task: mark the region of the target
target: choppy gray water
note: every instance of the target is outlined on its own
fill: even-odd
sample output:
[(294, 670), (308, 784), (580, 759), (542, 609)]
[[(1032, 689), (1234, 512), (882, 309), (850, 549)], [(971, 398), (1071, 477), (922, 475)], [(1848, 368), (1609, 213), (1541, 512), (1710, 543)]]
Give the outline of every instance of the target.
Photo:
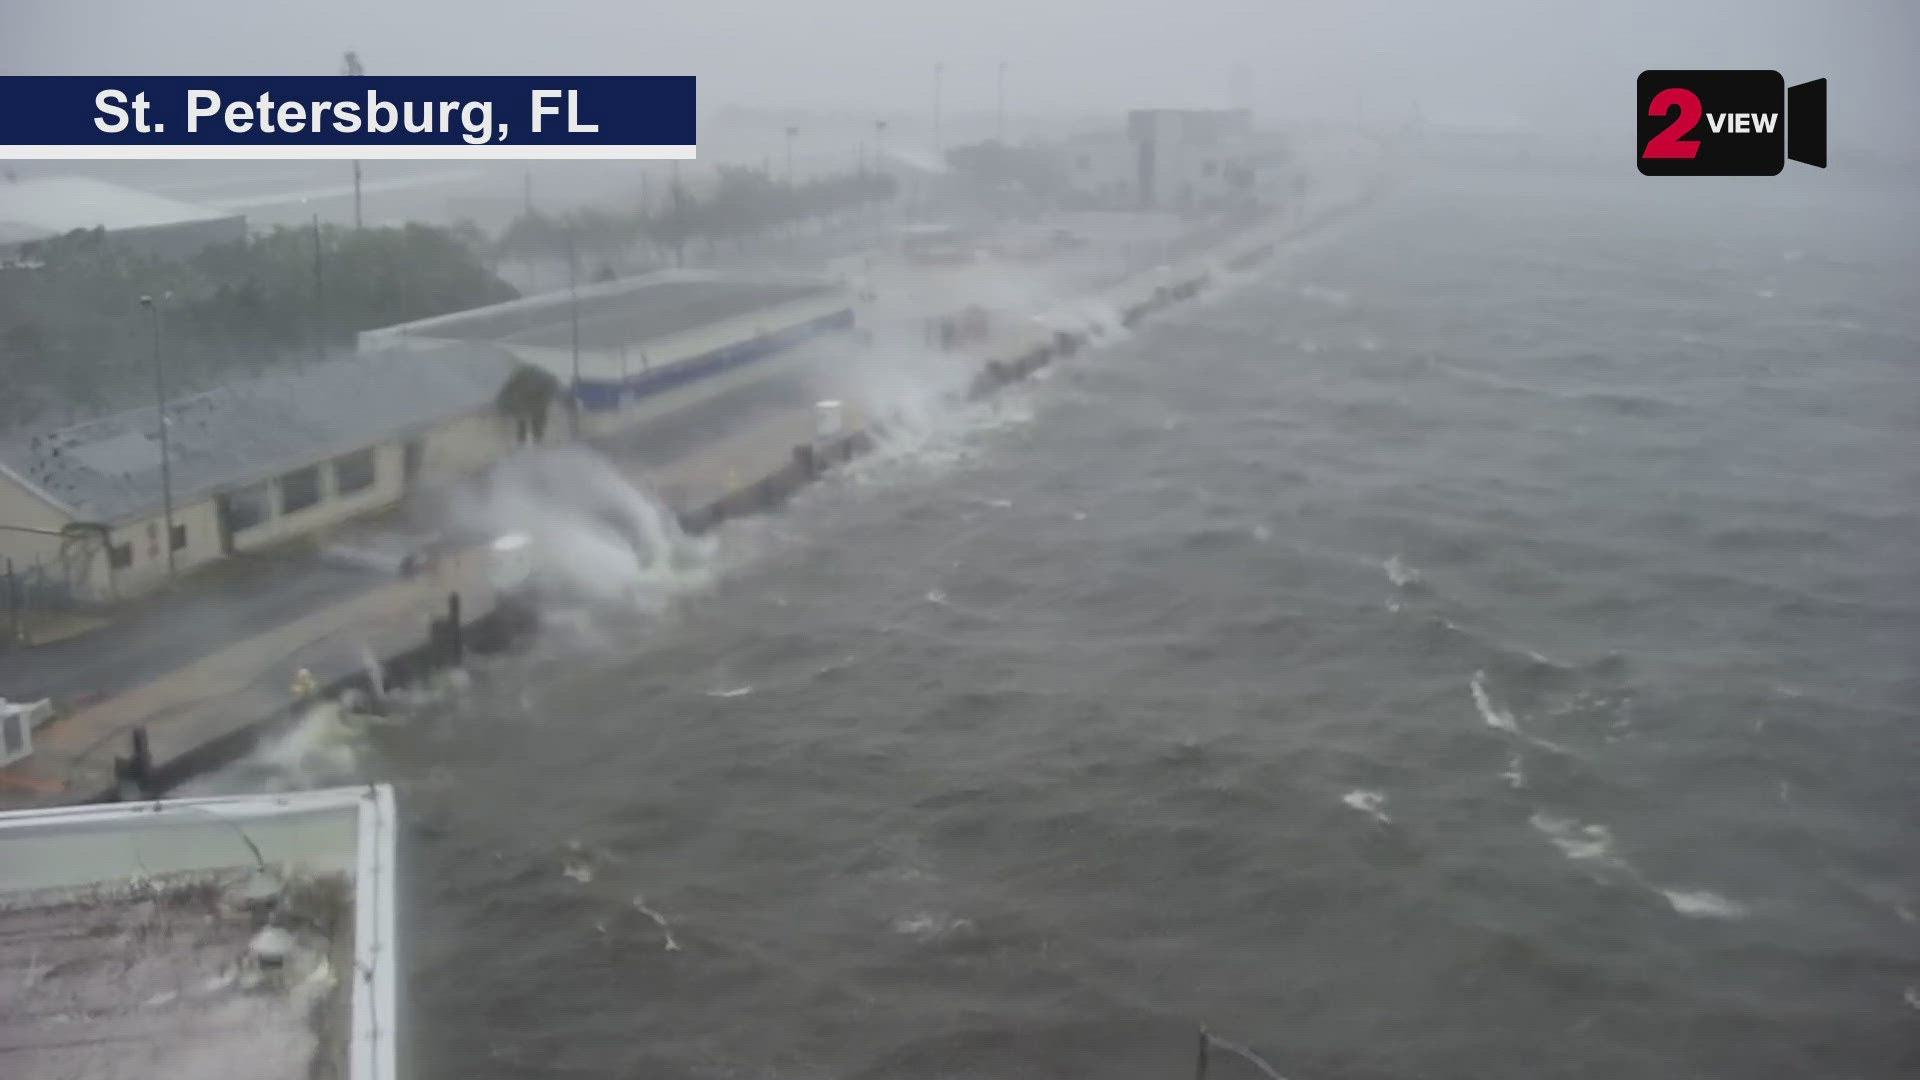
[(366, 770), (398, 781), (412, 823), (413, 1027), (427, 1076), (1185, 1078), (1197, 1021), (1259, 1049), (1287, 1077), (1888, 1077), (1920, 1075), (1920, 548), (1920, 235), (1912, 209), (1833, 174), (1719, 186), (1422, 176), (1364, 217), (1301, 247), (1270, 275), (1058, 370), (944, 455), (896, 457), (812, 494), (753, 544), (758, 552), (660, 626), (488, 663), (465, 702), (376, 737)]

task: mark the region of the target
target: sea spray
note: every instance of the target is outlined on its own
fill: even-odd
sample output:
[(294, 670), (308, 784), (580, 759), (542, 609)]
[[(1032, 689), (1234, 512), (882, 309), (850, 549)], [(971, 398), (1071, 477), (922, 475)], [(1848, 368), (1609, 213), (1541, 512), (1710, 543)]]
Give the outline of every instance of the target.
[(715, 540), (686, 536), (671, 511), (595, 451), (578, 445), (532, 450), (508, 460), (493, 472), (482, 490), (454, 508), (464, 525), (495, 534), (520, 531), (532, 538), (532, 578), (541, 594), (557, 599), (622, 605), (655, 611), (675, 595), (710, 583), (718, 551)]

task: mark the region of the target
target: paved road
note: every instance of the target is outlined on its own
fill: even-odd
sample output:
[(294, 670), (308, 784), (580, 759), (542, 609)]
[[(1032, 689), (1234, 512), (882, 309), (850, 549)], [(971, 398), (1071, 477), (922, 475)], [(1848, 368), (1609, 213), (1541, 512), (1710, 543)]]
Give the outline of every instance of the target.
[(305, 545), (274, 552), (241, 556), (182, 580), (174, 591), (137, 600), (109, 626), (74, 638), (30, 648), (0, 651), (0, 696), (22, 701), (50, 697), (63, 706), (118, 694), (198, 660), (236, 640), (274, 628), (314, 609), (365, 591), (392, 578), (381, 572), (324, 563)]

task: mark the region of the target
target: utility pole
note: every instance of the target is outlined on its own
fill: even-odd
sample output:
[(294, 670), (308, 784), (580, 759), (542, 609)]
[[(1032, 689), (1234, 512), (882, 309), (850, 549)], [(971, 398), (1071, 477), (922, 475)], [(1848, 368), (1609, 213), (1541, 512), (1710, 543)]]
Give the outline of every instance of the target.
[[(874, 123), (875, 133), (875, 152), (876, 174), (881, 184), (885, 184), (890, 175), (886, 155), (886, 135), (889, 124), (886, 119), (876, 119)], [(876, 239), (884, 236), (885, 218), (885, 203), (883, 199), (874, 199)]]
[(680, 161), (675, 159), (670, 161), (671, 182), (670, 187), (672, 219), (674, 223), (674, 251), (676, 268), (684, 268), (685, 222), (683, 204), (683, 191), (680, 178)]
[(1005, 83), (1008, 64), (1003, 60), (999, 62), (997, 71), (996, 116), (995, 138), (998, 143), (1005, 146)]
[(161, 346), (161, 325), (159, 305), (151, 295), (141, 295), (140, 302), (150, 316), (153, 346), (153, 362), (160, 457), (165, 535), (163, 542), (167, 557), (168, 579), (172, 582), (176, 573), (176, 558), (173, 541), (174, 523), (170, 465), (170, 444), (167, 419), (165, 412), (167, 400)]
[[(354, 226), (357, 231), (363, 228), (362, 203), (362, 162), (356, 158), (352, 163), (354, 191)], [(360, 77), (364, 75), (364, 70), (355, 50), (348, 50), (344, 56), (344, 74), (350, 77)]]
[(326, 341), (327, 328), (324, 283), (322, 234), (318, 214), (312, 216), (312, 233), (314, 264), (315, 304), (315, 345), (316, 359), (324, 360), (327, 352)]
[(579, 439), (580, 378), (579, 302), (577, 284), (577, 255), (573, 230), (570, 224), (565, 231), (569, 279), (570, 305), (570, 330), (572, 361), (571, 409), (569, 414), (572, 419), (572, 432), (575, 439)]
[(933, 129), (935, 157), (937, 163), (944, 163), (944, 144), (942, 132), (942, 86), (945, 62), (936, 62), (934, 69)]

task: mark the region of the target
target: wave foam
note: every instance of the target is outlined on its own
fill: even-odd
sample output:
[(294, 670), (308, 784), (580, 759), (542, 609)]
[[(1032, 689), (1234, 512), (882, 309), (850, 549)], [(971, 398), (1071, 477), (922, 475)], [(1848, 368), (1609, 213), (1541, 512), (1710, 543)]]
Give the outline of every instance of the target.
[(1700, 890), (1658, 889), (1676, 913), (1695, 918), (1739, 918), (1745, 914), (1744, 906), (1710, 891)]
[(1603, 825), (1583, 823), (1543, 812), (1535, 812), (1529, 819), (1529, 824), (1542, 833), (1569, 859), (1622, 867), (1626, 866), (1615, 853), (1614, 839), (1610, 831)]
[(1424, 577), (1418, 569), (1408, 566), (1397, 553), (1384, 561), (1383, 567), (1390, 582), (1397, 587), (1404, 587), (1421, 582)]
[(1470, 681), (1470, 691), (1479, 715), (1488, 726), (1517, 736), (1522, 734), (1512, 713), (1501, 707), (1492, 700), (1486, 688), (1486, 675), (1484, 671), (1476, 671)]
[(1367, 814), (1381, 824), (1390, 824), (1391, 820), (1382, 808), (1385, 802), (1385, 796), (1378, 792), (1357, 789), (1344, 794), (1341, 801), (1346, 805)]

